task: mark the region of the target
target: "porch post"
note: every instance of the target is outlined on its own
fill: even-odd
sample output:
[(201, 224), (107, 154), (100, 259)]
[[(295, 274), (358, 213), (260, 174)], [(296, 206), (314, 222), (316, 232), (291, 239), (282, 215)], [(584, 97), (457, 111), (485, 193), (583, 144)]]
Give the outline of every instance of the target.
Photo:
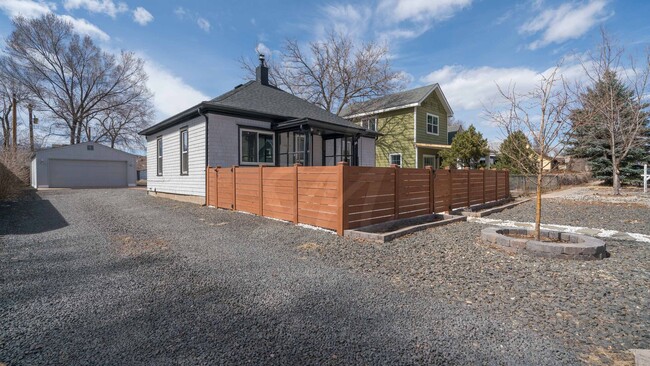
[(304, 158), (304, 165), (307, 166), (312, 166), (311, 162), (310, 145), (310, 141), (312, 136), (311, 133), (311, 128), (310, 128), (305, 131)]
[(353, 138), (352, 145), (353, 155), (351, 165), (356, 166), (360, 165), (359, 164), (359, 154), (358, 143), (359, 135), (355, 135)]

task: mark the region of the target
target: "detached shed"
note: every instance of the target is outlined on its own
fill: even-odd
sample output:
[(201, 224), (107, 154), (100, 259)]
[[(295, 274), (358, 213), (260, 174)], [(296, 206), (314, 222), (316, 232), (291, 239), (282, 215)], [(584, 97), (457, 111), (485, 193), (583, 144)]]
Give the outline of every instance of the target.
[(35, 188), (55, 188), (110, 187), (124, 187), (136, 185), (136, 162), (137, 156), (96, 143), (87, 142), (78, 144), (40, 150), (35, 153), (31, 163), (31, 185)]

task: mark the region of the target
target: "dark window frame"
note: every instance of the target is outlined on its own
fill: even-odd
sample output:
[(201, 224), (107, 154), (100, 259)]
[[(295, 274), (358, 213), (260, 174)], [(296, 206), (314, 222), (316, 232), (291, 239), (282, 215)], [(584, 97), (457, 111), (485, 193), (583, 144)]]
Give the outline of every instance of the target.
[[(275, 166), (277, 162), (276, 151), (277, 147), (277, 137), (274, 131), (262, 128), (254, 127), (243, 126), (239, 126), (238, 139), (238, 155), (239, 165), (244, 166), (256, 166), (260, 165), (271, 166)], [(256, 134), (255, 143), (256, 141), (256, 162), (243, 162), (243, 132), (250, 132)], [(260, 134), (272, 137), (271, 138), (272, 148), (272, 152), (271, 156), (272, 160), (271, 162), (259, 162), (259, 138)]]
[(157, 170), (157, 176), (162, 176), (163, 174), (163, 141), (162, 136), (158, 136), (156, 140), (156, 148)]
[[(180, 128), (179, 154), (180, 152), (180, 175), (185, 176), (189, 175), (189, 132), (187, 127)], [(183, 137), (185, 133), (187, 136), (187, 142), (186, 151), (184, 151), (184, 144)], [(184, 154), (186, 158), (184, 160)], [(184, 162), (186, 166), (184, 168)]]

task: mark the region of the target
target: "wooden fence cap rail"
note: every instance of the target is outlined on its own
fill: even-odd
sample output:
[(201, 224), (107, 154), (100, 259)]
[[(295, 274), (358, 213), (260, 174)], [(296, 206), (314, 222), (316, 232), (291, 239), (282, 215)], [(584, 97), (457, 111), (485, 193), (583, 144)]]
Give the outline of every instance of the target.
[(341, 165), (345, 166), (349, 165), (348, 162), (344, 161), (341, 161), (337, 163), (337, 165)]

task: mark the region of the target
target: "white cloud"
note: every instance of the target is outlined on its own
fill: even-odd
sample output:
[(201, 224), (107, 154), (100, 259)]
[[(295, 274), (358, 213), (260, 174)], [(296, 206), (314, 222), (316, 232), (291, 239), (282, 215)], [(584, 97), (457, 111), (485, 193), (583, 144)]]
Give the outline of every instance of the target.
[[(530, 91), (539, 84), (543, 75), (547, 75), (553, 68), (540, 71), (525, 67), (497, 68), (486, 66), (471, 68), (467, 68), (457, 65), (446, 65), (440, 69), (433, 71), (420, 80), (427, 83), (439, 83), (453, 110), (474, 110), (481, 109), (484, 104), (489, 104), (501, 99), (497, 85), (504, 89), (510, 86), (515, 87), (518, 93), (525, 93)], [(578, 63), (564, 65), (560, 68), (559, 72), (568, 83), (584, 78), (583, 67)]]
[(70, 10), (78, 9), (83, 8), (91, 12), (96, 13), (102, 13), (108, 15), (114, 19), (118, 13), (122, 13), (128, 11), (128, 7), (126, 3), (122, 2), (118, 2), (117, 4), (111, 0), (65, 0), (63, 4), (65, 9)]
[(36, 18), (56, 10), (56, 5), (53, 3), (40, 1), (24, 0), (2, 0), (0, 3), (0, 8), (8, 17), (13, 18), (18, 16), (22, 16), (26, 18)]
[(169, 117), (203, 101), (210, 99), (209, 97), (185, 83), (182, 79), (158, 64), (141, 55), (139, 56), (146, 60), (144, 68), (149, 77), (147, 84), (148, 88), (154, 93), (154, 106), (157, 112), (157, 117), (161, 119)]
[(558, 44), (568, 40), (578, 38), (583, 35), (598, 23), (606, 19), (611, 14), (607, 12), (606, 7), (608, 0), (591, 0), (584, 3), (565, 3), (556, 8), (549, 9), (545, 10), (535, 17), (531, 19), (520, 27), (520, 33), (529, 34), (536, 34), (541, 33), (540, 38), (529, 44), (527, 47), (533, 50), (554, 43)]
[(472, 4), (472, 0), (382, 0), (378, 8), (383, 12), (392, 16), (384, 18), (387, 21), (391, 21), (400, 22), (404, 21), (419, 22), (442, 21), (450, 18), (460, 11)]
[(181, 19), (183, 19), (187, 16), (188, 12), (185, 8), (181, 7), (179, 7), (174, 10), (174, 14)]
[(110, 36), (98, 27), (84, 19), (79, 18), (75, 18), (71, 16), (67, 15), (59, 15), (59, 19), (60, 18), (71, 23), (76, 32), (81, 33), (79, 34), (87, 35), (92, 38), (98, 39), (104, 41), (110, 40)]
[(204, 18), (200, 17), (197, 19), (197, 23), (200, 28), (207, 33), (210, 31), (211, 27), (211, 25), (209, 21)]
[(137, 7), (133, 12), (133, 18), (135, 22), (143, 26), (147, 24), (152, 21), (153, 21), (154, 18), (152, 14), (144, 8), (142, 7)]
[[(341, 4), (337, 5), (328, 5), (322, 8), (325, 14), (327, 21), (327, 28), (343, 34), (348, 34), (354, 36), (360, 36), (366, 32), (372, 19), (372, 9), (365, 6), (357, 6), (349, 4)], [(320, 30), (321, 36), (324, 34), (325, 26)]]

